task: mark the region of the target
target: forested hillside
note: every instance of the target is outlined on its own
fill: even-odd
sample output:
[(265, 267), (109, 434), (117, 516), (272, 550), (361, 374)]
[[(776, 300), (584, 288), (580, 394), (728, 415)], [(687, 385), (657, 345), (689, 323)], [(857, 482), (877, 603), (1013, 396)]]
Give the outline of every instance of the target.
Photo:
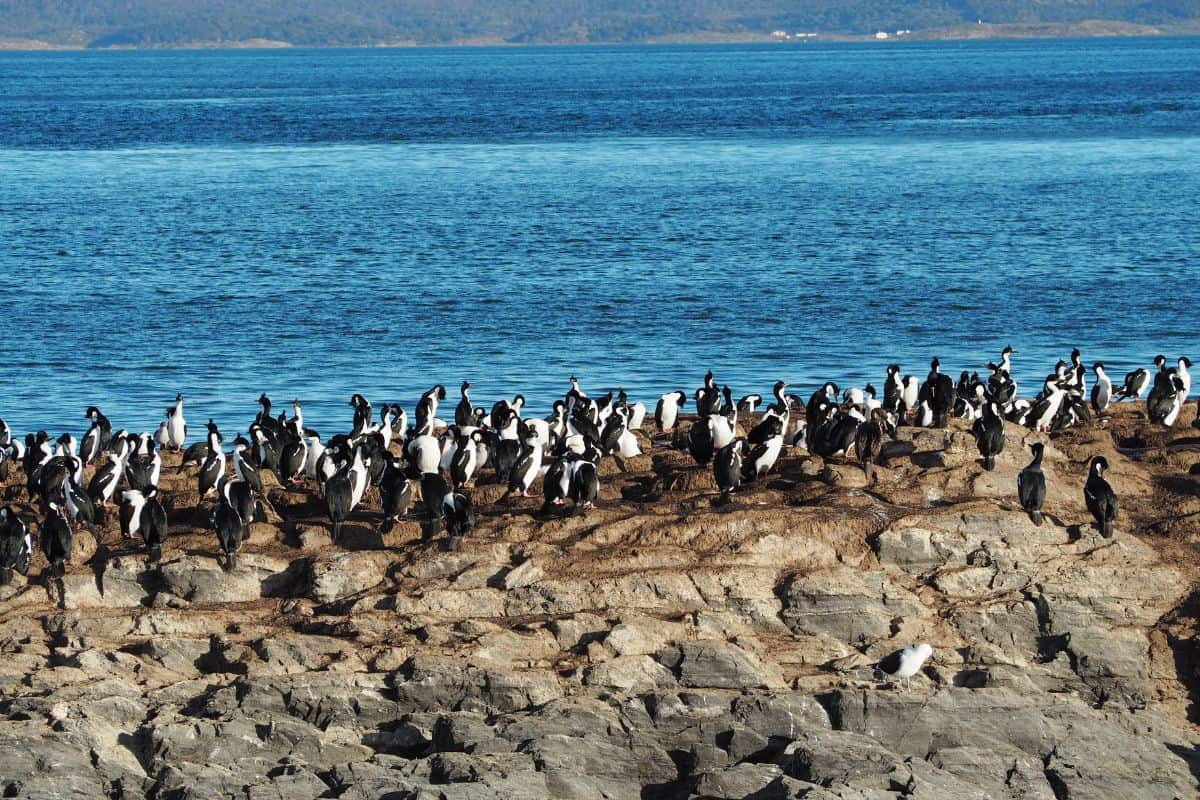
[(632, 42), (666, 38), (755, 36), (778, 30), (849, 34), (905, 28), (917, 30), (973, 23), (1052, 23), (1106, 20), (1167, 26), (1200, 17), (1198, 0), (498, 0), (158, 0), (0, 0), (0, 39), (34, 39), (52, 43), (94, 47), (179, 45), (191, 42), (222, 42), (267, 39), (302, 45), (354, 45), (486, 41), (520, 43), (585, 42)]

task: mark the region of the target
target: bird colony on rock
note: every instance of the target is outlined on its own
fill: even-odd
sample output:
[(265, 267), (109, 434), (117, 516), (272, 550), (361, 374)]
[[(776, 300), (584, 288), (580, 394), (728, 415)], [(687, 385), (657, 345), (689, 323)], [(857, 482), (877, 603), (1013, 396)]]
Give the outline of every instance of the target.
[[(208, 523), (216, 533), (225, 569), (236, 569), (238, 550), (270, 507), (262, 472), (271, 472), (281, 486), (295, 491), (309, 485), (327, 509), (335, 545), (346, 521), (373, 488), (379, 495), (383, 533), (410, 515), (420, 520), (427, 540), (444, 528), (448, 547), (457, 548), (476, 524), (471, 490), (486, 469), (505, 490), (501, 502), (530, 495), (536, 479), (542, 478), (541, 516), (584, 514), (597, 503), (601, 460), (611, 458), (619, 465), (642, 452), (637, 434), (646, 420), (647, 406), (629, 399), (623, 390), (589, 398), (572, 376), (569, 390), (544, 419), (525, 416), (523, 395), (485, 407), (472, 404), (470, 382), (463, 382), (450, 425), (439, 414), (448, 393), (439, 383), (419, 397), (411, 420), (398, 404), (384, 404), (376, 414), (369, 399), (354, 393), (351, 430), (325, 438), (305, 425), (300, 401), (276, 416), (265, 393), (256, 416), (228, 447), (217, 425), (209, 419), (205, 438), (188, 446), (183, 394), (178, 396), (155, 434), (116, 430), (97, 406), (85, 409), (90, 424), (80, 443), (69, 432), (53, 441), (43, 430), (18, 439), (0, 419), (0, 481), (8, 481), (13, 463), (22, 465), (27, 493), (38, 502), (37, 539), (54, 575), (62, 574), (71, 555), (74, 529), (102, 522), (107, 509), (117, 506), (122, 536), (143, 541), (152, 564), (160, 559), (168, 532), (167, 514), (159, 490), (163, 449), (183, 452), (179, 471), (194, 468), (201, 503), (212, 502)], [(806, 399), (787, 392), (787, 382), (775, 382), (771, 404), (755, 393), (738, 399), (709, 372), (693, 395), (695, 416), (685, 429), (679, 424), (689, 399), (686, 391), (668, 391), (658, 399), (653, 416), (655, 426), (699, 465), (712, 464), (720, 505), (731, 506), (734, 492), (771, 474), (786, 451), (807, 452), (826, 458), (855, 455), (870, 483), (884, 444), (901, 426), (946, 427), (951, 417), (970, 421), (983, 468), (991, 471), (1005, 446), (1005, 420), (1047, 433), (1086, 423), (1120, 400), (1147, 397), (1147, 415), (1156, 424), (1173, 426), (1190, 391), (1190, 360), (1180, 357), (1172, 367), (1161, 354), (1155, 360), (1156, 370), (1134, 369), (1115, 390), (1102, 363), (1094, 363), (1091, 394), (1079, 349), (1057, 364), (1034, 398), (1021, 398), (1011, 372), (1013, 348), (1006, 347), (986, 378), (964, 371), (956, 383), (934, 358), (924, 382), (889, 365), (881, 400), (873, 386), (842, 390), (826, 381)], [(33, 545), (30, 523), (7, 505), (0, 509), (0, 585), (29, 570)], [(1090, 464), (1083, 498), (1102, 536), (1111, 536), (1118, 500), (1104, 476), (1108, 461), (1098, 456)], [(1042, 443), (1032, 444), (1032, 462), (1020, 472), (1015, 492), (1034, 524), (1041, 524), (1046, 491)], [(739, 437), (739, 419), (749, 430)]]

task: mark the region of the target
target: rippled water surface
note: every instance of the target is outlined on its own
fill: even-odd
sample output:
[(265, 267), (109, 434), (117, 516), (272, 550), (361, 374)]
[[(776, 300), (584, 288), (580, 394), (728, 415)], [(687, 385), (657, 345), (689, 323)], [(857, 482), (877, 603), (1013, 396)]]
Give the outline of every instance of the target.
[(1119, 373), (1162, 352), (1200, 356), (1200, 40), (1135, 40), (808, 46), (0, 54), (0, 415), (18, 430), (83, 431), (83, 406), (99, 403), (118, 426), (148, 429), (180, 390), (194, 430), (211, 415), (229, 432), (246, 426), (264, 389), (280, 404), (297, 396), (321, 432), (348, 426), (353, 391), (408, 406), (433, 382), (474, 381), (480, 401), (522, 390), (541, 411), (574, 372), (593, 393), (620, 385), (649, 402), (668, 389), (694, 387), (708, 366), (739, 395), (787, 378), (807, 394), (821, 379), (881, 383), (883, 365), (894, 360), (920, 375), (934, 353), (953, 371), (980, 368), (1008, 342), (1019, 348), (1017, 375), (1029, 388), (1076, 343)]

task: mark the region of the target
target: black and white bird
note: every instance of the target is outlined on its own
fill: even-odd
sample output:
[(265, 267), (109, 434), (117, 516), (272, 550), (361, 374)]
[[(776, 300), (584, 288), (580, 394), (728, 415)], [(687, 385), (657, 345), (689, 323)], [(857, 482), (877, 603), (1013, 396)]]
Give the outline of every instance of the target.
[(156, 563), (161, 560), (162, 548), (168, 533), (168, 525), (166, 512), (159, 498), (157, 488), (152, 488), (147, 494), (145, 504), (142, 509), (140, 524), (142, 537), (148, 549), (150, 563)]
[(903, 378), (902, 403), (901, 409), (910, 413), (914, 411), (918, 406), (920, 402), (920, 386), (919, 379), (914, 375), (908, 375)]
[(12, 581), (14, 572), (26, 575), (31, 564), (32, 552), (32, 545), (28, 527), (11, 506), (0, 507), (0, 586), (8, 585)]
[(764, 398), (759, 394), (748, 394), (739, 399), (737, 406), (738, 413), (746, 416), (756, 413)]
[(249, 441), (239, 435), (234, 441), (233, 461), (235, 478), (246, 483), (259, 495), (265, 494), (260, 471), (256, 463), (251, 461), (252, 452)]
[(457, 438), (456, 447), (449, 469), (454, 489), (459, 491), (472, 480), (479, 465), (478, 446), (484, 439), (482, 432), (477, 429), (468, 433), (460, 432)]
[(343, 462), (336, 473), (324, 483), (323, 491), (327, 512), (331, 522), (331, 538), (334, 544), (340, 543), (341, 528), (351, 510), (353, 499), (353, 488), (349, 462)]
[(999, 363), (993, 363), (989, 362), (988, 368), (1007, 376), (1011, 376), (1012, 368), (1012, 356), (1019, 353), (1009, 345), (1003, 349)]
[(7, 482), (9, 477), (12, 462), (19, 459), (15, 458), (16, 443), (11, 442), (4, 445), (0, 445), (0, 483)]
[(1025, 424), (1036, 431), (1050, 432), (1067, 398), (1067, 394), (1063, 384), (1059, 383), (1055, 375), (1047, 376), (1044, 388), (1045, 395), (1032, 406), (1025, 417)]
[(441, 446), (437, 438), (429, 432), (418, 432), (405, 444), (405, 452), (409, 463), (413, 465), (418, 474), (434, 473), (439, 471), (442, 454)]
[[(168, 427), (168, 421), (165, 420), (160, 423), (153, 436), (153, 442), (160, 450), (166, 450), (171, 448), (171, 439)], [(167, 412), (170, 413), (170, 408)]]
[(933, 409), (928, 399), (921, 399), (914, 411), (912, 418), (912, 424), (917, 427), (933, 427), (935, 418)]
[(888, 412), (894, 414), (898, 413), (903, 402), (904, 383), (900, 373), (900, 364), (890, 364), (887, 368), (887, 372), (884, 384), (884, 397), (882, 405)]
[(594, 459), (599, 460), (599, 453), (589, 450), (589, 455), (575, 459), (569, 466), (569, 472), (568, 495), (574, 505), (574, 513), (580, 515), (595, 507), (599, 492), (598, 465)]
[(444, 500), (447, 494), (450, 494), (450, 488), (445, 479), (438, 471), (422, 473), (420, 479), (421, 499), (427, 515), (427, 519), (423, 529), (423, 537), (428, 539), (435, 535), (445, 515)]
[(222, 566), (225, 571), (233, 571), (237, 565), (237, 555), (242, 543), (249, 535), (249, 527), (253, 519), (255, 504), (255, 491), (245, 480), (232, 480), (226, 476), (220, 479), (218, 486), (218, 501), (212, 513), (211, 523), (216, 532), (224, 558)]
[(342, 526), (350, 512), (360, 503), (365, 492), (368, 481), (366, 465), (363, 460), (364, 445), (360, 444), (355, 446), (349, 458), (341, 462), (333, 476), (324, 482), (324, 494), (328, 513), (332, 526), (332, 540), (336, 543), (340, 541)]
[(354, 393), (348, 403), (354, 408), (352, 427), (350, 435), (352, 439), (363, 434), (373, 419), (371, 403), (362, 394)]
[(307, 450), (304, 468), (304, 474), (309, 480), (317, 481), (317, 467), (325, 451), (325, 446), (316, 432), (311, 432), (306, 438), (307, 446)]
[(436, 384), (424, 393), (419, 400), (415, 412), (415, 420), (418, 431), (426, 431), (431, 433), (440, 426), (440, 421), (437, 417), (437, 412), (440, 401), (445, 400), (446, 392), (444, 385)]
[(177, 394), (174, 406), (167, 411), (167, 439), (170, 449), (182, 452), (187, 436), (187, 425), (184, 416), (184, 398), (182, 394)]
[(474, 424), (474, 409), (469, 397), (469, 392), (472, 387), (471, 383), (467, 381), (463, 381), (460, 388), (461, 398), (455, 410), (454, 424), (460, 427), (466, 427)]
[(1177, 361), (1177, 365), (1175, 369), (1175, 373), (1180, 379), (1183, 385), (1183, 391), (1185, 399), (1190, 392), (1191, 381), (1190, 370), (1192, 363), (1187, 357), (1180, 357)]
[(811, 445), (811, 435), (826, 417), (829, 409), (836, 406), (839, 390), (836, 384), (832, 382), (826, 382), (811, 395), (805, 407), (806, 428), (809, 432)]
[(1152, 376), (1150, 370), (1143, 368), (1139, 368), (1126, 373), (1121, 389), (1115, 394), (1115, 400), (1119, 401), (1131, 398), (1135, 400), (1140, 400), (1142, 395), (1150, 385)]
[(121, 535), (126, 539), (133, 539), (136, 534), (140, 536), (141, 532), (141, 513), (146, 501), (145, 493), (140, 490), (127, 490), (122, 492), (119, 517)]
[(972, 432), (975, 438), (978, 451), (982, 457), (984, 470), (994, 470), (996, 456), (1003, 451), (1005, 443), (1005, 432), (1004, 421), (1000, 414), (998, 405), (992, 401), (984, 404), (981, 416), (972, 424)]
[(66, 565), (70, 558), (73, 544), (73, 528), (63, 509), (54, 500), (46, 503), (46, 514), (41, 526), (40, 538), (42, 550), (47, 559), (51, 576), (63, 576)]
[(931, 656), (933, 649), (929, 644), (923, 643), (899, 650), (880, 660), (877, 665), (879, 672), (904, 682), (905, 687), (909, 687), (909, 680), (920, 672), (927, 659)]
[(406, 474), (402, 460), (391, 455), (387, 460), (380, 482), (380, 491), (383, 516), (381, 532), (388, 533), (396, 522), (400, 521), (406, 513), (411, 503), (413, 491), (412, 483)]
[(96, 406), (89, 406), (85, 412), (85, 418), (91, 420), (91, 424), (81, 443), (80, 455), (87, 466), (93, 464), (108, 447), (111, 440), (111, 424)]
[(184, 472), (187, 467), (192, 465), (199, 466), (203, 465), (208, 456), (210, 451), (207, 436), (204, 440), (195, 442), (187, 447), (184, 451), (179, 464), (176, 470), (177, 474)]
[(729, 502), (731, 493), (740, 488), (742, 482), (743, 464), (743, 458), (746, 447), (746, 439), (738, 438), (719, 450), (714, 461), (714, 477), (720, 493), (718, 502), (723, 504)]
[[(279, 452), (277, 475), (282, 486), (289, 488), (294, 487), (296, 481), (305, 475), (305, 468), (308, 458), (308, 452), (309, 442), (305, 437), (302, 429), (298, 430), (291, 427), (285, 427), (278, 437), (281, 444)], [(390, 438), (390, 429), (385, 424), (383, 428), (387, 431)]]
[[(743, 467), (746, 480), (755, 481), (767, 475), (775, 466), (782, 452), (784, 441), (784, 432), (786, 425), (786, 417), (769, 412), (752, 432), (759, 431), (758, 439), (748, 453), (743, 455), (745, 462)], [(763, 425), (767, 426), (767, 431), (760, 430)]]
[(1184, 382), (1177, 373), (1170, 372), (1164, 373), (1161, 383), (1156, 377), (1156, 382), (1147, 399), (1147, 414), (1151, 422), (1168, 427), (1172, 427), (1177, 419), (1186, 398), (1186, 392)]
[(722, 398), (713, 373), (710, 369), (705, 375), (704, 386), (697, 390), (696, 394), (697, 414), (702, 416), (720, 413)]
[[(498, 483), (505, 485), (510, 481), (512, 471), (519, 459), (522, 446), (519, 439), (498, 438), (494, 433), (490, 442), (491, 456)], [(593, 441), (590, 430), (585, 437), (588, 442)]]
[(1029, 516), (1034, 525), (1040, 526), (1043, 521), (1042, 510), (1046, 494), (1046, 481), (1042, 466), (1045, 446), (1040, 442), (1036, 442), (1031, 445), (1032, 461), (1018, 475), (1017, 483), (1018, 497), (1022, 508)]
[(543, 452), (537, 434), (531, 431), (522, 444), (518, 459), (510, 471), (508, 485), (502, 501), (514, 493), (522, 497), (530, 496), (529, 491), (541, 470)]
[(1070, 390), (1075, 396), (1082, 397), (1086, 396), (1086, 369), (1083, 362), (1081, 352), (1078, 348), (1073, 348), (1071, 355), (1071, 362), (1068, 375), (1068, 382), (1070, 385)]
[(564, 398), (566, 409), (565, 409), (568, 416), (574, 413), (577, 408), (583, 405), (588, 398), (586, 393), (581, 390), (579, 381), (577, 377), (573, 375), (568, 379), (571, 386)]
[(888, 412), (881, 406), (872, 410), (870, 418), (857, 428), (855, 436), (855, 446), (856, 454), (868, 483), (875, 482), (875, 464), (882, 449), (884, 438), (889, 432)]
[(737, 412), (731, 401), (723, 409), (724, 413), (713, 414), (708, 417), (711, 427), (714, 449), (718, 449), (727, 445), (735, 438), (737, 427)]
[(1111, 380), (1107, 375), (1105, 365), (1097, 361), (1093, 366), (1093, 371), (1095, 375), (1095, 382), (1092, 388), (1091, 397), (1092, 410), (1098, 415), (1106, 412), (1113, 398), (1113, 390)]
[(122, 535), (126, 538), (132, 539), (135, 533), (141, 537), (147, 549), (150, 563), (156, 563), (161, 560), (162, 548), (168, 532), (166, 513), (158, 497), (158, 489), (152, 488), (146, 492), (132, 490), (123, 492), (120, 513), (120, 524)]
[[(510, 401), (502, 399), (493, 404), (490, 417), (492, 421), (493, 427), (500, 427), (500, 420), (504, 420), (506, 425), (519, 421), (525, 404), (524, 395), (518, 394)], [(514, 433), (512, 438), (517, 438)]]
[(272, 415), (272, 403), (269, 397), (263, 392), (258, 399), (260, 409), (256, 414), (253, 424), (266, 428), (273, 431), (278, 427), (278, 421)]
[(712, 415), (699, 417), (688, 429), (687, 440), (689, 453), (698, 465), (706, 465), (712, 460), (715, 449)]
[(453, 491), (444, 495), (442, 499), (444, 523), (449, 537), (448, 547), (451, 551), (460, 549), (463, 538), (473, 530), (475, 525), (475, 517), (473, 507), (469, 496), (462, 492)]
[(123, 457), (112, 451), (103, 455), (107, 460), (97, 467), (88, 485), (88, 493), (94, 505), (101, 508), (106, 507), (116, 495), (116, 491), (124, 475), (124, 462)]
[(271, 428), (255, 423), (251, 425), (248, 431), (251, 446), (246, 453), (247, 457), (258, 469), (278, 470), (281, 445), (279, 441), (279, 425)]
[(931, 360), (930, 371), (925, 382), (921, 387), (919, 398), (928, 402), (933, 416), (932, 427), (939, 428), (945, 428), (948, 424), (948, 420), (956, 398), (955, 384), (951, 377), (940, 372), (940, 360), (936, 357)]
[(1172, 404), (1170, 409), (1162, 419), (1162, 424), (1168, 427), (1173, 427), (1183, 409), (1185, 403), (1187, 398), (1187, 385), (1180, 375), (1176, 374), (1171, 376), (1172, 385), (1174, 390), (1170, 396)]
[(808, 447), (810, 452), (827, 458), (846, 454), (854, 444), (858, 428), (866, 419), (859, 407), (847, 402), (841, 406), (832, 406), (827, 409), (825, 418), (814, 428), (810, 429)]
[(681, 408), (686, 405), (687, 399), (686, 393), (682, 391), (667, 392), (659, 398), (655, 411), (655, 422), (662, 433), (672, 433), (678, 418)]
[[(551, 413), (544, 419), (547, 434), (552, 433), (556, 438), (560, 438), (566, 435), (567, 429), (567, 420), (566, 403), (562, 400), (556, 400), (553, 405)], [(549, 444), (549, 436), (547, 436), (547, 441), (542, 443), (545, 445)]]
[(77, 524), (82, 524), (95, 534), (94, 525), (99, 521), (95, 506), (90, 496), (77, 481), (74, 476), (68, 476), (62, 485), (62, 500), (70, 520)]
[(999, 365), (989, 363), (988, 367), (991, 371), (986, 383), (986, 394), (1003, 409), (1007, 411), (1016, 396), (1017, 390), (1017, 382)]
[(147, 454), (144, 444), (135, 447), (124, 463), (124, 478), (130, 488), (140, 491), (145, 491), (151, 487), (157, 487), (159, 483), (162, 461), (158, 450), (153, 449)]
[(222, 448), (220, 433), (211, 418), (208, 423), (207, 444), (207, 454), (202, 464), (198, 477), (199, 484), (198, 489), (200, 498), (204, 499), (211, 493), (216, 491), (217, 482), (225, 474), (226, 462), (226, 456)]
[(543, 480), (543, 495), (544, 501), (539, 513), (544, 516), (558, 507), (566, 503), (569, 491), (571, 458), (564, 454), (555, 458), (549, 466)]
[(1109, 465), (1104, 456), (1094, 456), (1090, 462), (1088, 476), (1084, 489), (1085, 504), (1092, 515), (1102, 537), (1110, 539), (1113, 533), (1112, 525), (1118, 514), (1117, 498), (1111, 486), (1103, 476)]

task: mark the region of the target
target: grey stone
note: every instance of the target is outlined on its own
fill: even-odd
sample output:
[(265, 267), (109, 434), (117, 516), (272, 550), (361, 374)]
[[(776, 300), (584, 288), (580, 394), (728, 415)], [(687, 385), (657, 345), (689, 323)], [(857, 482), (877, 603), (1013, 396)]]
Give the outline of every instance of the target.
[(915, 596), (893, 582), (883, 573), (840, 568), (814, 573), (796, 574), (785, 583), (782, 589), (783, 604), (782, 619), (794, 632), (809, 635), (825, 634), (849, 643), (867, 641), (888, 637), (896, 618), (916, 618), (924, 615), (924, 609)]
[(510, 570), (504, 576), (502, 582), (505, 589), (512, 590), (531, 586), (541, 580), (544, 574), (543, 569), (530, 558)]
[(389, 561), (385, 554), (367, 551), (363, 552), (337, 552), (314, 557), (309, 566), (308, 596), (318, 602), (329, 602), (351, 596), (375, 586), (386, 578)]
[(762, 662), (754, 655), (732, 644), (721, 642), (694, 642), (667, 649), (657, 654), (657, 659), (676, 674), (681, 686), (741, 689), (746, 688), (779, 688), (784, 684), (777, 665)]
[(481, 708), (509, 711), (541, 705), (562, 695), (562, 690), (554, 676), (541, 672), (508, 672), (478, 668), (455, 659), (420, 656), (411, 658), (392, 678), (400, 704), (411, 711), (468, 709), (473, 702)]
[(262, 597), (262, 580), (271, 573), (243, 558), (239, 561), (239, 565), (235, 570), (227, 572), (212, 558), (188, 555), (184, 555), (160, 565), (159, 572), (163, 587), (172, 594), (194, 603), (235, 603), (256, 601)]
[(622, 692), (634, 693), (675, 686), (677, 682), (672, 672), (649, 656), (643, 655), (619, 657), (588, 668), (583, 681), (588, 685), (607, 688)]
[(847, 731), (812, 730), (801, 733), (777, 759), (786, 774), (797, 779), (825, 785), (834, 784), (848, 784), (860, 788), (888, 790), (898, 776), (902, 776), (901, 786), (908, 782), (907, 770), (901, 757), (883, 747), (879, 742), (868, 736)]
[(790, 795), (782, 782), (783, 772), (778, 766), (771, 764), (759, 764), (743, 763), (721, 770), (710, 771), (699, 774), (693, 781), (691, 790), (694, 796), (708, 800), (741, 800), (751, 796), (757, 800), (785, 800)]

